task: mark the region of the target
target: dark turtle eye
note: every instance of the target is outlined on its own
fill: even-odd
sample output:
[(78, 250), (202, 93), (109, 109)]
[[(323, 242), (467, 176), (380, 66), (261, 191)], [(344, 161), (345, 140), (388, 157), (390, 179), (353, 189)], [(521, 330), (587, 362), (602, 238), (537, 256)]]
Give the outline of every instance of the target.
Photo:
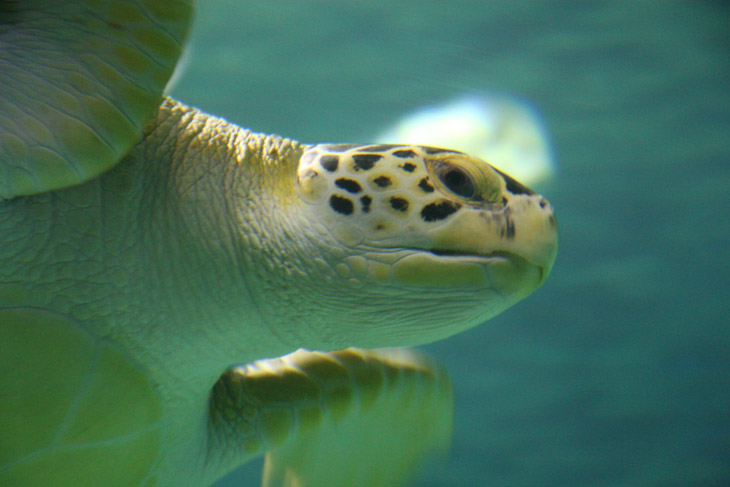
[(471, 176), (466, 172), (460, 168), (455, 166), (450, 166), (440, 172), (439, 176), (444, 185), (455, 194), (465, 198), (470, 198), (474, 197), (475, 191), (474, 182)]

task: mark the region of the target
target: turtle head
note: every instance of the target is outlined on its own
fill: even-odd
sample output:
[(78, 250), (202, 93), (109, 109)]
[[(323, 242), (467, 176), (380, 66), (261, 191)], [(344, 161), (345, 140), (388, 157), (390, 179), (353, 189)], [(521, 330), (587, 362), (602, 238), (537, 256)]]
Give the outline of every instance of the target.
[[(298, 190), (309, 220), (334, 241), (335, 250), (325, 252), (342, 281), (342, 290), (351, 285), (367, 291), (361, 294), (360, 310), (372, 305), (376, 315), (381, 314), (397, 329), (396, 334), (413, 333), (410, 344), (442, 338), (485, 321), (528, 295), (544, 282), (554, 262), (557, 248), (557, 226), (551, 205), (542, 197), (483, 161), (464, 153), (433, 147), (406, 145), (322, 145), (310, 146), (304, 153), (298, 167)], [(427, 330), (417, 327), (425, 322)]]

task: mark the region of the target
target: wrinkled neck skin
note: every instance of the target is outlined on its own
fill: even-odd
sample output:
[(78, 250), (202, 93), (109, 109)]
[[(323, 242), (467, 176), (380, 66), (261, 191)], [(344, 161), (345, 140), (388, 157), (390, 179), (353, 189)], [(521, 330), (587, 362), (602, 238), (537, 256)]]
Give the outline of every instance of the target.
[(272, 326), (262, 315), (261, 300), (272, 299), (278, 284), (269, 274), (286, 263), (279, 261), (292, 253), (290, 241), (298, 236), (286, 234), (280, 214), (296, 216), (295, 184), (297, 163), (303, 149), (301, 145), (288, 139), (256, 134), (168, 99), (162, 104), (151, 130), (123, 164), (130, 164), (143, 173), (139, 204), (139, 252), (147, 278), (139, 291), (146, 297), (150, 313), (156, 316), (155, 328), (163, 344), (146, 341), (149, 333), (137, 334), (143, 339), (133, 346), (143, 353), (166, 352), (159, 366), (165, 375), (184, 375), (187, 380), (196, 375), (210, 387), (227, 366), (283, 354), (297, 349), (296, 337)]

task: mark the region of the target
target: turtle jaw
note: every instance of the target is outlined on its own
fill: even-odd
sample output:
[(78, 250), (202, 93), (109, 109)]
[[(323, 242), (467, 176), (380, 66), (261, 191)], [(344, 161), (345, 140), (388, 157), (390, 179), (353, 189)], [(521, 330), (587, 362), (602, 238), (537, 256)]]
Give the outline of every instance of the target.
[(552, 265), (552, 261), (543, 263), (535, 263), (513, 252), (498, 250), (487, 253), (468, 253), (437, 249), (408, 249), (405, 256), (392, 263), (390, 279), (402, 285), (430, 288), (449, 288), (466, 290), (470, 289), (477, 292), (487, 290), (496, 293), (511, 304), (527, 296), (544, 282)]
[[(437, 257), (442, 258), (444, 262), (467, 260), (471, 260), (484, 261), (484, 265), (497, 265), (503, 263), (509, 263), (516, 268), (525, 270), (533, 268), (537, 270), (539, 277), (537, 288), (544, 283), (552, 268), (556, 254), (555, 249), (547, 255), (547, 259), (543, 262), (536, 262), (521, 256), (508, 250), (497, 250), (487, 253), (477, 253), (461, 252), (443, 249), (429, 249), (425, 251)], [(529, 274), (533, 274), (530, 270)]]
[(346, 257), (335, 267), (343, 279), (339, 296), (352, 302), (356, 315), (338, 314), (336, 327), (327, 328), (328, 335), (340, 336), (345, 346), (374, 347), (415, 346), (443, 339), (481, 324), (504, 311), (526, 297), (543, 283), (550, 266), (536, 264), (521, 256), (505, 251), (496, 251), (482, 254), (444, 251), (408, 247), (383, 249), (370, 248), (365, 252)]
[(450, 259), (452, 258), (457, 260), (463, 258), (470, 259), (468, 258), (482, 259), (488, 261), (491, 263), (497, 261), (513, 261), (522, 262), (527, 265), (531, 264), (539, 268), (541, 277), (545, 274), (545, 266), (530, 262), (526, 259), (516, 254), (506, 250), (498, 250), (484, 254), (452, 251), (443, 249), (429, 249), (426, 251), (438, 257), (442, 257), (446, 259)]

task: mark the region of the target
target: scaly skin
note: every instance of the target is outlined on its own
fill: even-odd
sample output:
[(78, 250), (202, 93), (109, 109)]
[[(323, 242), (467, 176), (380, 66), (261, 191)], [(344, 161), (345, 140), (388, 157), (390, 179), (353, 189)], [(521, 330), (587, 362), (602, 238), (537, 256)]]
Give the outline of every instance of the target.
[(188, 0), (77, 0), (66, 2), (43, 0), (0, 0), (0, 129), (0, 198), (31, 194), (64, 187), (96, 176), (112, 167), (128, 152), (138, 139), (142, 127), (156, 112), (164, 86), (174, 69), (192, 19), (193, 4)]
[[(238, 360), (261, 358), (258, 352), (290, 351), (292, 344), (271, 339), (269, 330), (256, 331), (262, 320), (248, 305), (253, 299), (245, 274), (265, 258), (257, 255), (246, 231), (231, 223), (245, 218), (260, 227), (263, 221), (270, 227), (283, 222), (269, 215), (273, 193), (265, 188), (292, 185), (292, 178), (281, 177), (281, 173), (295, 171), (300, 147), (286, 139), (256, 135), (168, 100), (142, 142), (116, 168), (101, 177), (67, 189), (0, 202), (0, 218), (3, 228), (0, 250), (2, 288), (5, 302), (51, 309), (90, 324), (93, 335), (110, 338), (134, 352), (142, 363), (164, 367), (174, 349), (194, 342), (197, 357), (207, 348), (202, 343), (215, 339), (214, 329), (222, 334), (221, 343), (209, 343), (216, 357), (224, 355), (223, 366)], [(261, 346), (226, 344), (232, 328), (246, 330)], [(282, 153), (262, 164), (260, 146), (264, 144)], [(165, 359), (142, 358), (146, 347)], [(231, 355), (229, 348), (245, 349), (250, 356)], [(221, 373), (221, 358), (215, 359), (215, 379)], [(268, 251), (278, 242), (272, 237), (261, 251)], [(204, 330), (190, 329), (190, 323), (212, 327)], [(261, 233), (253, 238), (277, 234), (258, 227)], [(227, 152), (230, 145), (237, 148), (235, 152)], [(242, 255), (243, 246), (251, 250)], [(251, 191), (253, 184), (262, 190)], [(176, 370), (180, 363), (168, 366)]]
[[(268, 267), (278, 265), (270, 260), (287, 253), (296, 266), (296, 248), (275, 247), (284, 243), (274, 237), (258, 246), (252, 241), (284, 232), (274, 226), (287, 223), (270, 214), (292, 193), (295, 169), (301, 146), (283, 138), (258, 136), (169, 100), (164, 103), (145, 138), (116, 168), (98, 178), (71, 188), (0, 202), (0, 309), (22, 307), (49, 310), (74, 320), (97, 342), (109, 343), (139, 366), (159, 394), (164, 407), (162, 432), (165, 458), (159, 477), (174, 485), (175, 479), (199, 477), (207, 432), (204, 417), (210, 389), (226, 367), (264, 357), (282, 355), (296, 348), (294, 335), (287, 335), (285, 327), (273, 334), (254, 305), (277, 285)], [(245, 220), (255, 222), (257, 235), (232, 223)]]

